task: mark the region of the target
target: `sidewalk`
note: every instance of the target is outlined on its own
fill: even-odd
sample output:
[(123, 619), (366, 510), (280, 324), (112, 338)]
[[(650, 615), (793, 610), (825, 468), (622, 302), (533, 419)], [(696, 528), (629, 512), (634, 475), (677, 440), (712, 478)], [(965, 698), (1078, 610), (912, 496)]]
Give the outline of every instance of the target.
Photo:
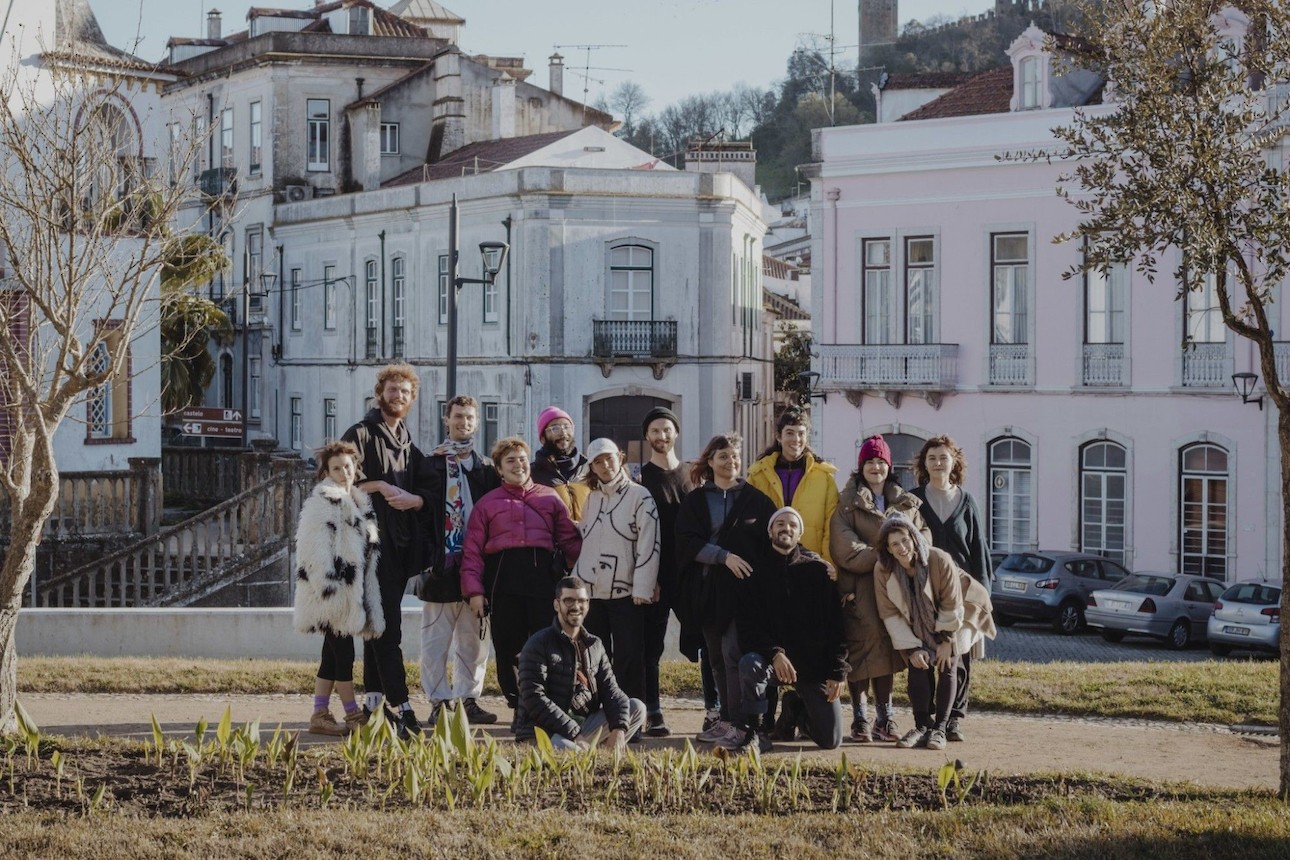
[[(1137, 777), (1153, 781), (1191, 781), (1204, 786), (1235, 788), (1275, 788), (1278, 783), (1279, 747), (1277, 737), (1236, 735), (1225, 726), (1095, 718), (1042, 717), (976, 712), (963, 724), (968, 739), (941, 752), (896, 749), (892, 744), (858, 744), (847, 741), (839, 751), (822, 752), (809, 743), (776, 743), (774, 758), (801, 753), (836, 761), (843, 751), (851, 763), (934, 769), (948, 759), (960, 758), (967, 767), (1001, 775), (1046, 772), (1098, 772)], [(304, 733), (313, 704), (309, 695), (220, 695), (20, 694), (19, 700), (45, 734), (151, 738), (151, 717), (155, 715), (167, 735), (189, 737), (203, 716), (213, 728), (229, 706), (236, 725), (258, 719), (266, 737), (279, 723), (287, 730), (300, 730), (303, 744), (336, 743), (335, 739)], [(673, 735), (667, 739), (647, 739), (635, 749), (678, 748), (699, 730), (703, 712), (698, 700), (676, 699), (663, 703)], [(511, 714), (500, 698), (484, 698), (480, 703), (500, 716), (497, 726), (487, 727), (490, 734), (505, 741)], [(896, 720), (903, 729), (913, 725), (909, 712), (898, 708)]]

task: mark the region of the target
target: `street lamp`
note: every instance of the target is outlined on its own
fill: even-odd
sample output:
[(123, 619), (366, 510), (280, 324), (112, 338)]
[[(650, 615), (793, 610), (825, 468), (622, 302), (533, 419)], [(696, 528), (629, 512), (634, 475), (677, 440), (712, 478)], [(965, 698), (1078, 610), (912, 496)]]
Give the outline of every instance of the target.
[[(242, 381), (241, 416), (242, 426), (241, 443), (243, 448), (249, 447), (249, 409), (250, 403), (249, 380), (250, 346), (249, 331), (250, 300), (252, 296), (251, 283), (249, 279), (244, 286), (242, 298)], [(273, 286), (276, 282), (277, 274), (266, 272), (259, 275), (262, 291), (255, 293), (256, 297), (262, 299), (270, 295)]]
[(1236, 389), (1236, 393), (1241, 397), (1243, 404), (1257, 403), (1261, 412), (1263, 408), (1263, 396), (1255, 397), (1250, 396), (1259, 378), (1257, 374), (1252, 372), (1240, 372), (1232, 374), (1232, 381)]
[(808, 398), (812, 399), (817, 398), (821, 399), (823, 402), (827, 402), (827, 392), (823, 391), (819, 388), (819, 383), (821, 376), (820, 372), (811, 370), (799, 372), (797, 375), (799, 382), (805, 387)]
[(459, 239), (459, 212), (456, 194), (452, 195), (449, 216), (449, 259), (451, 287), (448, 292), (447, 372), (445, 403), (456, 396), (458, 319), (457, 298), (459, 289), (466, 284), (493, 284), (498, 273), (504, 264), (509, 248), (508, 243), (495, 241), (480, 242), (479, 247), (484, 278), (462, 277), (458, 275)]

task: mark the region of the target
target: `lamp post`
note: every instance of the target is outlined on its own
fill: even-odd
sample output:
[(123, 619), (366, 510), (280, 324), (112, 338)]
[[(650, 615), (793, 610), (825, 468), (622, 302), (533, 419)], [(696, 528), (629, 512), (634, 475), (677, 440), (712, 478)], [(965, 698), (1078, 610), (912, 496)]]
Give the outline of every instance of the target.
[(456, 194), (452, 195), (449, 214), (449, 270), (450, 288), (448, 292), (447, 371), (445, 401), (449, 401), (456, 395), (458, 323), (457, 296), (461, 287), (466, 284), (493, 284), (498, 273), (503, 265), (510, 246), (506, 242), (486, 241), (479, 244), (484, 278), (461, 277), (458, 273), (459, 241), (459, 210)]
[[(252, 280), (248, 279), (242, 292), (242, 329), (243, 341), (241, 374), (242, 378), (241, 419), (242, 424), (241, 443), (243, 448), (249, 447), (249, 415), (250, 397), (249, 386), (250, 342), (249, 334), (250, 326), (249, 318)], [(268, 297), (277, 278), (277, 274), (266, 272), (258, 275), (263, 290), (255, 295), (261, 298)]]
[(1241, 398), (1243, 404), (1257, 403), (1261, 412), (1263, 408), (1263, 396), (1254, 397), (1250, 396), (1259, 378), (1257, 374), (1252, 372), (1239, 372), (1232, 374), (1231, 378), (1237, 393)]

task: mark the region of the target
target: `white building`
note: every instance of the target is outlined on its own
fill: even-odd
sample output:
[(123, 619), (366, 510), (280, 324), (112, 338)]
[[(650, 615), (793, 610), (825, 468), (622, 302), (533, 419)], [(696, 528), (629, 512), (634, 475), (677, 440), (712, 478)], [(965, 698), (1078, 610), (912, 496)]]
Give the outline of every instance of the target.
[[(1061, 76), (1033, 28), (1013, 43), (1009, 68), (985, 73), (891, 123), (821, 130), (813, 175), (813, 316), (821, 385), (829, 399), (817, 408), (824, 455), (851, 469), (863, 438), (884, 433), (898, 458), (910, 458), (930, 435), (949, 433), (967, 451), (967, 484), (986, 516), (992, 549), (1073, 548), (1119, 557), (1133, 568), (1202, 572), (1230, 581), (1278, 574), (1280, 503), (1274, 411), (1243, 405), (1233, 390), (1232, 373), (1258, 370), (1252, 347), (1223, 328), (1212, 293), (1177, 301), (1169, 275), (1178, 261), (1161, 258), (1157, 283), (1123, 266), (1102, 277), (1061, 278), (1080, 258), (1081, 248), (1050, 240), (1075, 225), (1078, 211), (1054, 194), (1060, 166), (998, 158), (1006, 153), (1054, 146), (1050, 128), (1070, 121), (1073, 105), (1100, 111), (1101, 82), (1082, 72)], [(1290, 312), (1281, 302), (1270, 306), (1278, 332), (1290, 324)], [(1184, 337), (1195, 339), (1195, 349), (1180, 350)], [(1285, 159), (1284, 143), (1272, 157)]]

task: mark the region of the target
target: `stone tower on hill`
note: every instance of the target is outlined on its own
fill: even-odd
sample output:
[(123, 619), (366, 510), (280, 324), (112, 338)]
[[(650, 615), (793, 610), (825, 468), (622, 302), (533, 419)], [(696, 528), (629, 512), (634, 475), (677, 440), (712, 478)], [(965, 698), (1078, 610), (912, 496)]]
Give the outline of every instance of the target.
[(874, 64), (874, 60), (883, 47), (889, 46), (895, 42), (898, 30), (898, 0), (859, 0), (859, 54), (858, 67), (862, 69)]

